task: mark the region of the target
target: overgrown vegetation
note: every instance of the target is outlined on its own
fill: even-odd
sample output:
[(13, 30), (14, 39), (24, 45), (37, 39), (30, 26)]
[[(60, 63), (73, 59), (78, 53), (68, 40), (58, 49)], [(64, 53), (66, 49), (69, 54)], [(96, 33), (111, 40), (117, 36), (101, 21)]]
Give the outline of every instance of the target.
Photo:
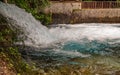
[[(19, 41), (23, 41), (22, 40), (20, 37), (18, 40), (18, 34), (21, 33), (18, 29), (11, 29), (11, 26), (8, 22), (7, 24), (7, 19), (1, 15), (0, 16), (0, 60), (1, 60), (7, 63), (7, 65), (6, 65), (9, 69), (14, 71), (16, 73), (14, 74), (21, 75), (38, 75), (39, 70), (38, 72), (38, 70), (34, 70), (36, 69), (35, 66), (27, 64), (23, 59), (21, 56), (20, 52), (18, 51), (18, 47), (15, 46), (14, 43)], [(51, 14), (46, 14), (42, 13), (42, 11), (44, 8), (45, 7), (48, 5), (49, 5), (49, 4), (48, 0), (8, 0), (8, 3), (16, 4), (18, 6), (26, 10), (27, 12), (32, 13), (32, 14), (36, 19), (40, 20), (43, 24), (48, 25), (51, 21)]]
[(9, 24), (8, 22), (7, 24), (6, 18), (5, 18), (0, 15), (0, 60), (1, 60), (7, 63), (7, 65), (6, 65), (9, 69), (14, 71), (16, 74), (21, 75), (31, 75), (31, 74), (33, 75), (37, 73), (37, 71), (33, 71), (33, 69), (36, 67), (28, 65), (24, 60), (23, 62), (23, 60), (20, 53), (19, 54), (18, 48), (13, 44), (18, 41), (17, 38), (18, 30), (16, 31), (11, 29), (10, 25)]
[(52, 20), (51, 17), (52, 15), (51, 14), (47, 14), (43, 13), (43, 9), (47, 6), (49, 6), (49, 1), (47, 0), (8, 0), (8, 3), (16, 4), (18, 6), (26, 10), (27, 12), (32, 13), (32, 14), (36, 19), (40, 20), (42, 24), (46, 25), (50, 24)]

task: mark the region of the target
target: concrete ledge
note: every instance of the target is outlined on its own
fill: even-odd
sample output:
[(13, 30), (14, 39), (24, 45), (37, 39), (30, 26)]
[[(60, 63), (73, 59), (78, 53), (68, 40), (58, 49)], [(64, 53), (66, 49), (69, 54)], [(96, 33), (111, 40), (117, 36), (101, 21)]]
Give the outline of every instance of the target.
[(55, 14), (57, 13), (53, 14), (52, 19), (52, 24), (70, 24), (83, 23), (120, 23), (120, 17), (110, 17), (112, 18), (108, 17), (102, 17), (98, 18), (97, 16), (97, 18), (93, 17), (85, 17), (83, 18), (79, 15), (81, 14), (74, 14), (70, 15), (64, 14)]
[(51, 2), (49, 7), (48, 7), (43, 11), (46, 13), (51, 13), (49, 12), (54, 13), (64, 13), (68, 14), (73, 13), (71, 12), (75, 9), (81, 9), (81, 2), (73, 2), (69, 1), (71, 2)]
[[(46, 8), (44, 12), (47, 13), (51, 13), (53, 14), (52, 18), (53, 16), (53, 23), (79, 23), (83, 22), (81, 23), (86, 22), (108, 22), (106, 23), (111, 22), (109, 23), (114, 22), (120, 23), (120, 9), (116, 8), (110, 9), (111, 8), (107, 9), (81, 9), (81, 2), (54, 2), (56, 3), (52, 2), (50, 6)], [(65, 21), (62, 21), (63, 20)]]

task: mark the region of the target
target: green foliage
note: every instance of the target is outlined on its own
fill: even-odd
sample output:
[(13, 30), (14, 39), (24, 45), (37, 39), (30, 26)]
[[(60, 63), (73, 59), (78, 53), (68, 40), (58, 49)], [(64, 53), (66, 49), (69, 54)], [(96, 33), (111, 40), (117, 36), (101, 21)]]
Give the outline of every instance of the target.
[(19, 74), (17, 75), (31, 75), (29, 74), (36, 75), (34, 74), (38, 72), (36, 71), (31, 70), (35, 68), (29, 65), (24, 61), (23, 60), (20, 53), (19, 53), (18, 49), (14, 44), (15, 42), (20, 41), (22, 41), (17, 39), (18, 31), (20, 34), (20, 30), (12, 30), (8, 23), (7, 24), (6, 18), (2, 17), (2, 15), (0, 15), (0, 60), (1, 60), (7, 63), (8, 68), (13, 70), (15, 72)]
[(51, 23), (52, 19), (51, 16), (53, 15), (49, 14), (39, 13), (41, 14), (34, 14), (35, 18), (41, 21), (42, 24), (49, 25), (47, 24)]
[(45, 7), (49, 5), (49, 1), (47, 0), (9, 0), (9, 3), (11, 3), (15, 4), (20, 7), (26, 10), (27, 12), (32, 13), (33, 16), (37, 19), (43, 22), (41, 23), (47, 25), (50, 23), (51, 23), (52, 19), (51, 21), (51, 15), (49, 14), (40, 13), (40, 11), (41, 13), (44, 8)]
[(23, 61), (19, 52), (18, 51), (17, 47), (10, 47), (6, 48), (0, 48), (0, 58), (4, 59), (2, 60), (6, 62), (7, 62), (8, 66), (7, 64), (8, 68), (15, 70), (16, 72), (17, 73), (21, 75), (27, 75), (37, 73), (37, 71), (33, 71), (32, 69), (35, 69), (33, 67)]
[[(21, 34), (25, 34), (22, 32), (23, 31), (19, 29), (14, 27), (9, 23), (8, 24), (7, 19), (0, 14), (0, 60), (1, 60), (7, 63), (7, 65), (6, 65), (9, 69), (14, 71), (17, 75), (37, 75), (38, 71), (34, 71), (32, 70), (36, 68), (35, 67), (26, 63), (21, 56), (21, 55), (18, 49), (14, 43), (18, 42), (19, 40), (20, 42), (26, 38), (22, 37), (18, 39), (18, 35)], [(15, 0), (17, 1), (19, 0)], [(24, 6), (25, 8), (25, 5)]]

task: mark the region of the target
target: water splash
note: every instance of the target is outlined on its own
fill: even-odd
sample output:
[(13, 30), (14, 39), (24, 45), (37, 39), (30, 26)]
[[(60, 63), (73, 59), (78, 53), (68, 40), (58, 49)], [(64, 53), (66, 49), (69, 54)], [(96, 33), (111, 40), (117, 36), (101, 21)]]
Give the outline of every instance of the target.
[[(1, 2), (0, 3), (0, 14), (1, 14), (5, 17), (7, 17), (9, 22), (16, 26), (21, 28), (24, 32), (27, 37), (27, 40), (25, 40), (25, 44), (30, 45), (35, 45), (35, 46), (43, 44), (47, 44), (52, 42), (57, 38), (52, 36), (48, 29), (44, 26), (31, 15), (31, 13), (27, 13), (24, 9), (18, 8), (17, 6), (10, 4), (5, 4)], [(12, 21), (10, 20), (11, 18), (12, 20)]]
[(64, 25), (60, 25), (60, 28), (59, 26), (55, 28), (51, 28), (50, 31), (51, 33), (55, 35), (61, 39), (66, 39), (63, 41), (67, 41), (72, 40), (76, 41), (80, 40), (78, 41), (85, 39), (83, 38), (87, 38), (89, 40), (97, 40), (101, 41), (110, 40), (120, 39), (120, 34), (119, 36), (120, 32), (120, 27), (117, 26), (120, 26), (120, 24), (104, 24), (90, 23), (92, 24), (88, 23), (90, 24), (79, 24), (69, 25), (71, 24)]
[[(16, 26), (20, 27), (24, 32), (27, 37), (26, 41), (25, 39), (25, 44), (28, 45), (30, 45), (40, 47), (44, 46), (45, 47), (49, 47), (53, 46), (53, 50), (56, 50), (56, 52), (59, 52), (71, 54), (78, 55), (82, 56), (81, 52), (83, 53), (87, 53), (104, 54), (102, 55), (106, 54), (106, 49), (108, 49), (113, 45), (120, 43), (120, 24), (101, 24), (97, 23), (81, 24), (76, 24), (72, 25), (70, 24), (58, 25), (55, 27), (49, 28), (49, 29), (41, 24), (40, 22), (35, 19), (34, 18), (30, 13), (24, 12), (26, 11), (22, 9), (17, 7), (17, 6), (9, 4), (5, 4), (1, 2), (0, 3), (0, 14), (1, 14), (5, 17), (7, 17), (9, 22)], [(60, 51), (57, 51), (58, 49)], [(108, 54), (110, 53), (108, 52), (107, 52)], [(11, 20), (12, 18), (12, 22)]]
[[(21, 28), (24, 32), (27, 37), (26, 41), (25, 39), (25, 43), (27, 46), (28, 44), (30, 48), (25, 47), (27, 51), (29, 57), (36, 62), (37, 60), (38, 65), (42, 67), (47, 67), (52, 65), (52, 66), (64, 64), (74, 64), (86, 66), (94, 66), (96, 67), (92, 69), (92, 71), (96, 71), (93, 69), (99, 70), (95, 68), (97, 67), (95, 66), (101, 67), (105, 66), (109, 71), (112, 69), (116, 70), (120, 70), (120, 45), (120, 24), (101, 24), (97, 23), (81, 24), (77, 24), (73, 25), (69, 24), (60, 25), (56, 25), (56, 27), (52, 27), (48, 29), (48, 28), (42, 25), (39, 21), (35, 20), (33, 16), (29, 13), (26, 13), (25, 10), (22, 9), (17, 7), (17, 6), (9, 4), (5, 4), (1, 2), (0, 3), (0, 14), (7, 18), (9, 22), (16, 26)], [(42, 46), (46, 47), (42, 50)], [(36, 46), (40, 48), (38, 48), (36, 50)], [(86, 68), (89, 69), (91, 69), (91, 67)], [(31, 47), (34, 46), (35, 46), (35, 48)], [(24, 54), (23, 55), (26, 53), (24, 52), (23, 51)]]

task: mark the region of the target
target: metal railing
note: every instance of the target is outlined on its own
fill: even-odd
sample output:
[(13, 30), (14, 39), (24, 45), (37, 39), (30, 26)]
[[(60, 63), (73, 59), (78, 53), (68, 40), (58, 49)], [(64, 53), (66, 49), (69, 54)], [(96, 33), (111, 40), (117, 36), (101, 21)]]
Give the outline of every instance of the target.
[(93, 9), (106, 8), (120, 8), (120, 2), (116, 1), (82, 1), (81, 4), (81, 8), (84, 9)]

